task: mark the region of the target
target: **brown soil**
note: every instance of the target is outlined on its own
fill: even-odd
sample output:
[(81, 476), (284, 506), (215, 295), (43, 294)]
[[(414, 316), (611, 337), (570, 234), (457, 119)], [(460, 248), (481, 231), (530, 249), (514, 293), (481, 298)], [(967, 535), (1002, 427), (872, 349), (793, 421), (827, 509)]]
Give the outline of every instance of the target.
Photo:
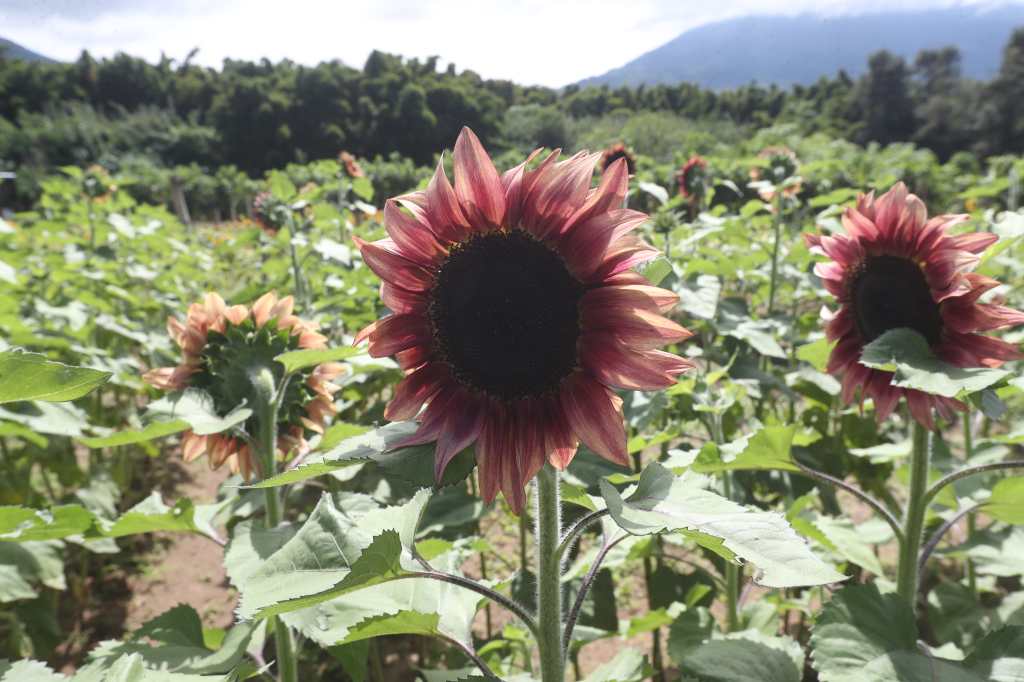
[[(127, 605), (125, 629), (130, 631), (179, 604), (190, 604), (199, 614), (205, 627), (229, 627), (234, 621), (233, 613), (238, 596), (227, 580), (223, 564), (223, 548), (208, 538), (197, 535), (161, 533), (156, 535), (161, 541), (153, 552), (144, 558), (144, 570), (128, 579), (131, 598)], [(229, 474), (226, 468), (214, 472), (200, 462), (192, 465), (181, 465), (182, 471), (181, 481), (173, 491), (165, 492), (165, 500), (169, 503), (180, 497), (190, 497), (197, 505), (215, 502), (218, 487)]]

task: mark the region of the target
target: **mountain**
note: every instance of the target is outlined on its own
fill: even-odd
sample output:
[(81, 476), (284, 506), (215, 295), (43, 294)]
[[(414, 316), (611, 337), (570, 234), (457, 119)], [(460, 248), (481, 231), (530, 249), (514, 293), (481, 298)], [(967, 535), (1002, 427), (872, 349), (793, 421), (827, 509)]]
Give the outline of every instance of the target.
[(865, 71), (869, 54), (885, 48), (912, 61), (920, 49), (956, 46), (961, 50), (963, 73), (968, 78), (989, 79), (998, 71), (1004, 47), (1014, 27), (1024, 26), (1024, 4), (1014, 4), (986, 10), (964, 7), (837, 16), (800, 15), (792, 16), (751, 16), (721, 21), (689, 30), (671, 41), (607, 73), (579, 82), (581, 86), (606, 84), (610, 86), (689, 82), (715, 89), (733, 88), (754, 82), (784, 86), (814, 83), (821, 75), (834, 76), (841, 68), (854, 77)]
[(7, 58), (20, 59), (30, 61), (54, 62), (57, 61), (44, 55), (37, 53), (14, 42), (0, 36), (0, 55)]

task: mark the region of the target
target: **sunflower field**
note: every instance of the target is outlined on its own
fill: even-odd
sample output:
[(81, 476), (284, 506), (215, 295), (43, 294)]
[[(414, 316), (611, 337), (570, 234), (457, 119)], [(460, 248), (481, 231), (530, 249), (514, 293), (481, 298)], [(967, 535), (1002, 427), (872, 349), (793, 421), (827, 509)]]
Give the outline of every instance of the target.
[(955, 155), (946, 164), (907, 144), (861, 146), (779, 128), (702, 155), (681, 147), (670, 164), (639, 154), (615, 139), (594, 153), (490, 153), (467, 127), (431, 167), (342, 156), (271, 171), (258, 181), (225, 177), (236, 220), (190, 220), (185, 192), (153, 205), (143, 179), (97, 166), (64, 166), (42, 180), (35, 205), (0, 220), (0, 682), (396, 681), (1007, 682), (1024, 680), (1024, 424), (1021, 157)]

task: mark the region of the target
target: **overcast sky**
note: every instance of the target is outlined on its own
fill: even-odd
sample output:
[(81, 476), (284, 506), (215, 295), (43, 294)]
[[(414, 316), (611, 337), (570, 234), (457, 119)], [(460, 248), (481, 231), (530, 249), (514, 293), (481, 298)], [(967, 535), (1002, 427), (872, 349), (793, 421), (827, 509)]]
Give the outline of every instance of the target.
[(504, 78), (527, 84), (559, 86), (612, 69), (664, 43), (688, 28), (730, 17), (752, 14), (792, 14), (813, 11), (824, 15), (944, 6), (1006, 4), (997, 0), (597, 0), (205, 0), (0, 0), (0, 35), (53, 58), (72, 61), (84, 47), (95, 56), (110, 56), (119, 51), (156, 61), (162, 52), (182, 60), (194, 46), (200, 49), (196, 62), (217, 67), (226, 56), (239, 59), (288, 58), (307, 65), (334, 58), (360, 68), (371, 49), (419, 57), (437, 55), (461, 69), (470, 68), (488, 78)]

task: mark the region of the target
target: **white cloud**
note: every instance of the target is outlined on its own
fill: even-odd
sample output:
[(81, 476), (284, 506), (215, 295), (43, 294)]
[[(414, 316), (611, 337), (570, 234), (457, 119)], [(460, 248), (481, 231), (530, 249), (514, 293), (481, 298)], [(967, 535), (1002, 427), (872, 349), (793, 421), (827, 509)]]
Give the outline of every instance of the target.
[(992, 4), (983, 0), (955, 2), (936, 0), (721, 0), (711, 3), (687, 0), (425, 0), (225, 0), (215, 3), (193, 0), (131, 2), (127, 0), (8, 0), (0, 11), (0, 35), (58, 59), (73, 60), (84, 47), (95, 56), (110, 56), (119, 51), (155, 60), (163, 53), (181, 59), (194, 47), (200, 47), (197, 62), (218, 67), (224, 58), (290, 60), (310, 64), (337, 58), (359, 68), (372, 48), (418, 58), (437, 55), (461, 68), (471, 68), (485, 77), (558, 86), (617, 67), (694, 26), (734, 16), (761, 13), (795, 14), (808, 11), (829, 14), (964, 4)]

